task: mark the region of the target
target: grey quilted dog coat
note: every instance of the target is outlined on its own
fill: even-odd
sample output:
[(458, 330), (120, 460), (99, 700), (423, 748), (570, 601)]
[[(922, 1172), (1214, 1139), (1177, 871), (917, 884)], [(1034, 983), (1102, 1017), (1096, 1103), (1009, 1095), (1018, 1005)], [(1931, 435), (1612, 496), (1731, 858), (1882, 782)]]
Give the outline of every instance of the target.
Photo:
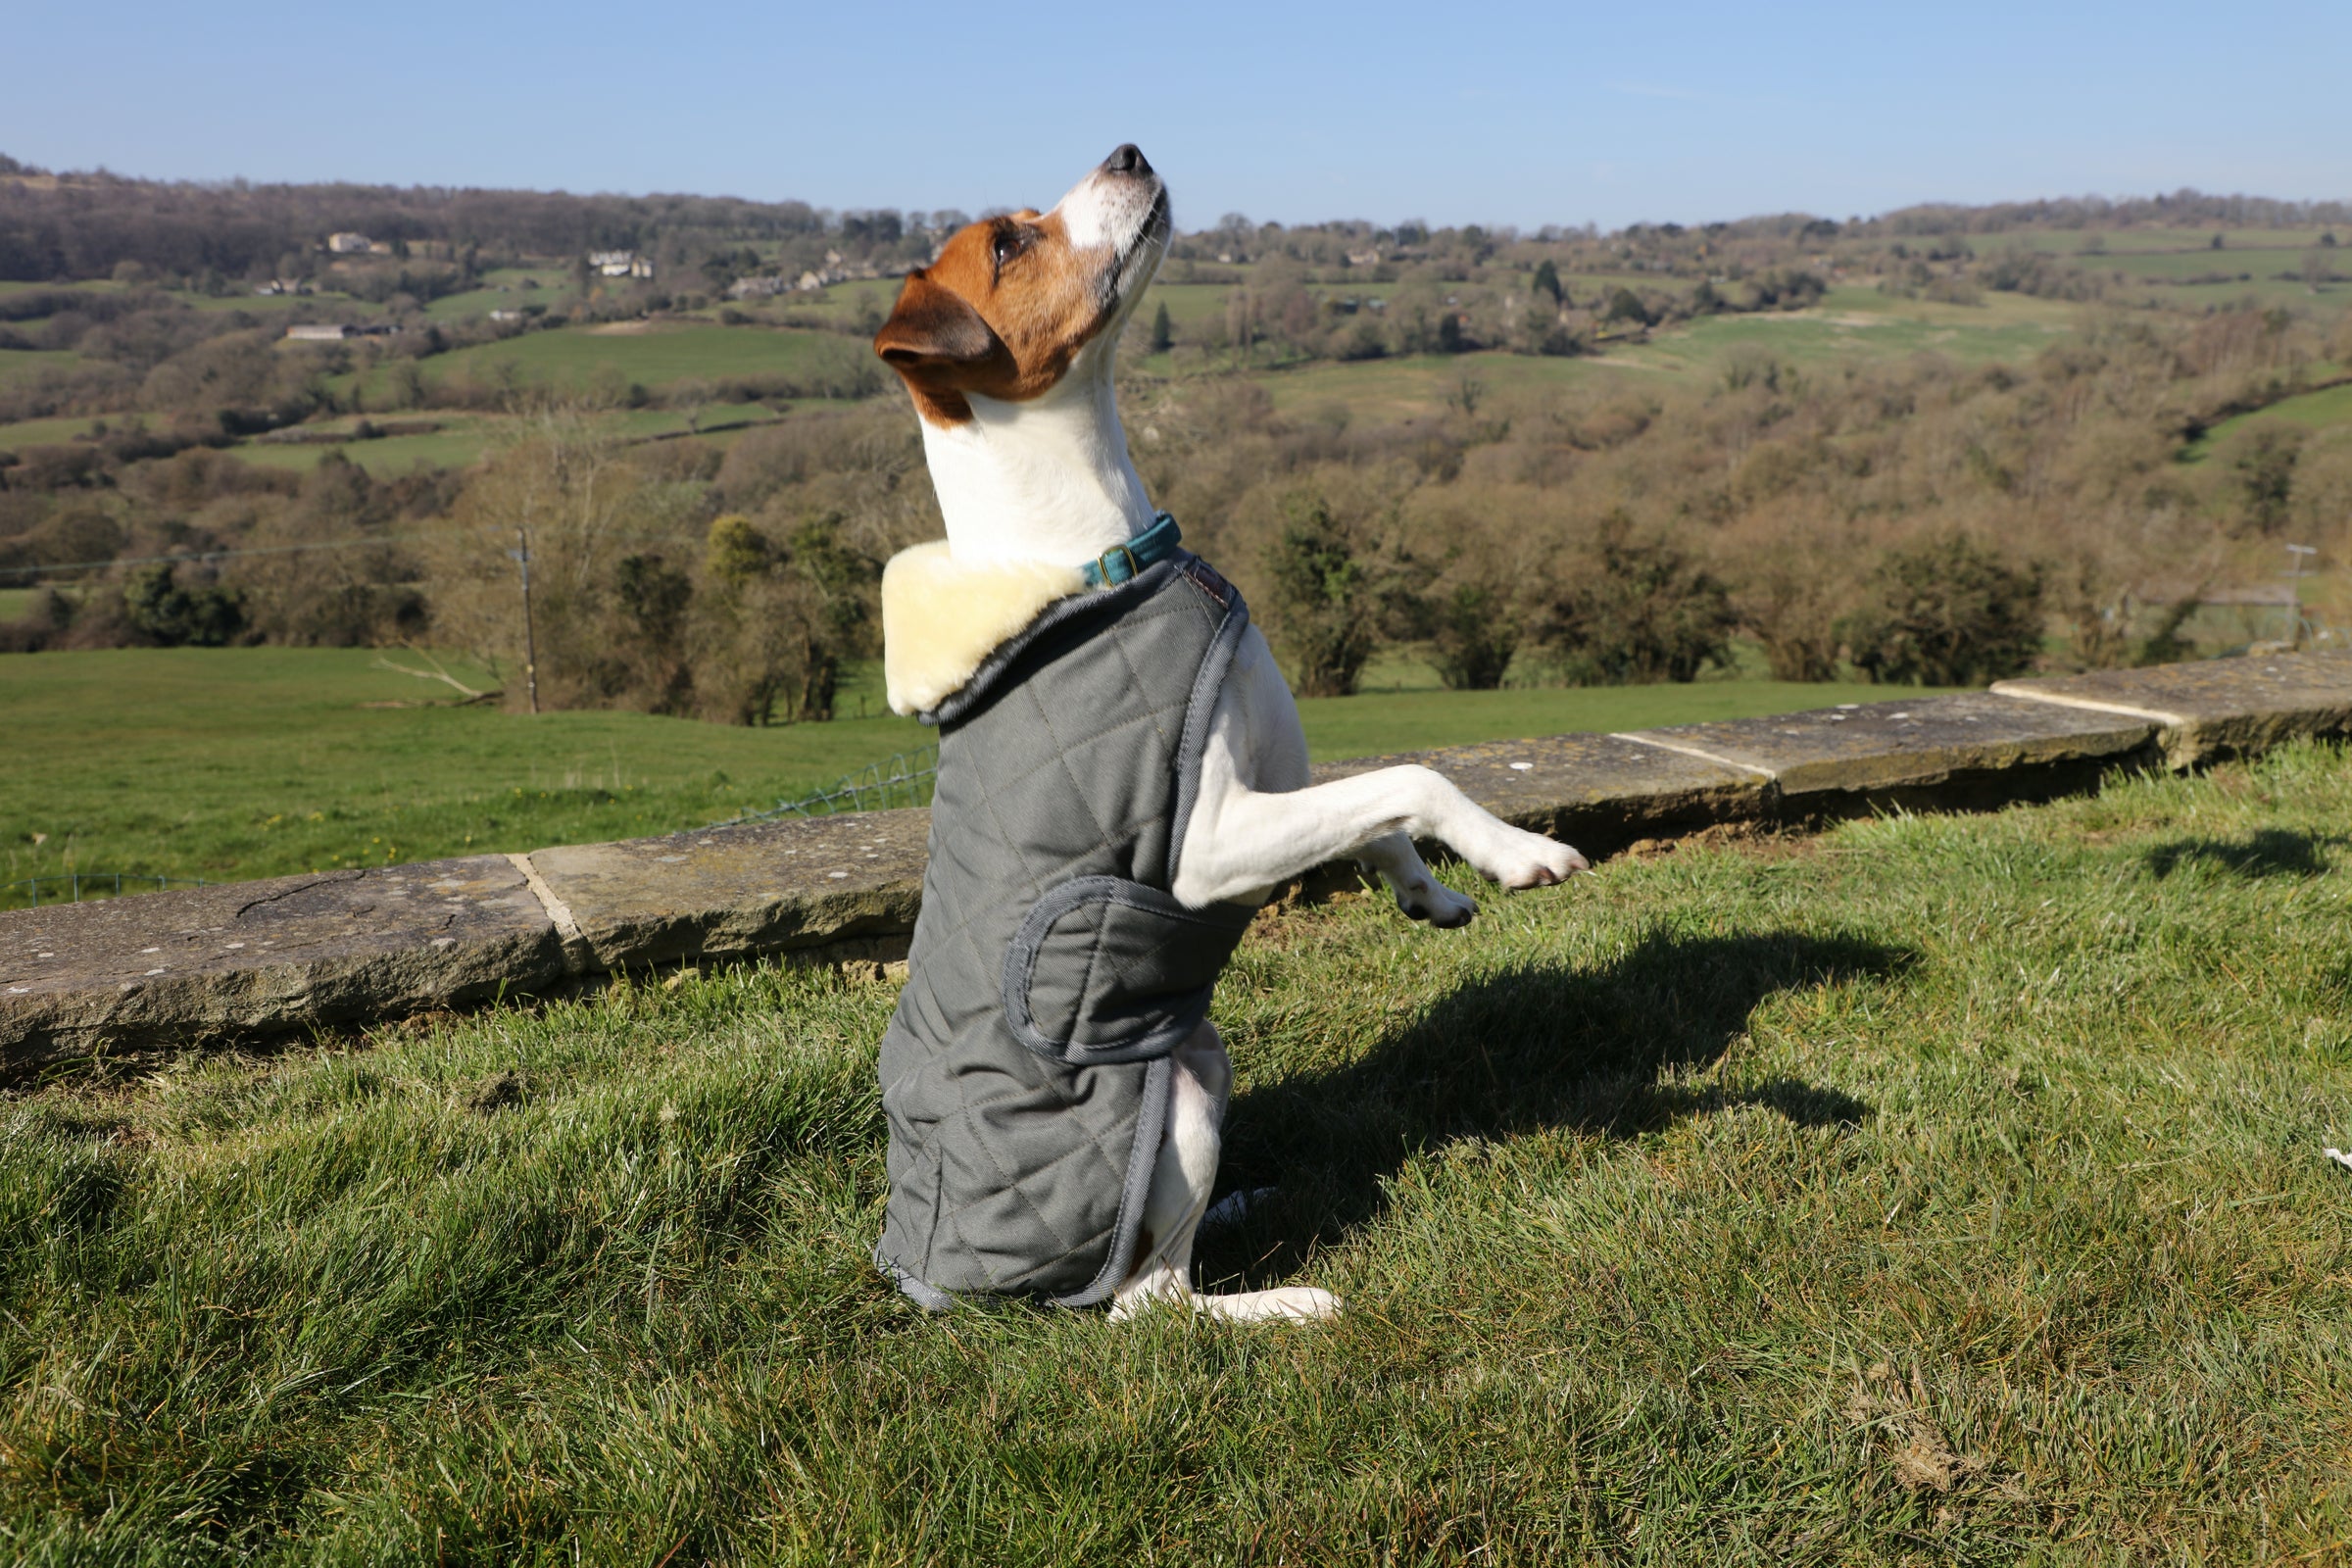
[(915, 1301), (936, 1309), (966, 1294), (1030, 1296), (1078, 1306), (1104, 1300), (1132, 1268), (1147, 1191), (1170, 1102), (1171, 1051), (1205, 1017), (1214, 981), (1254, 911), (1240, 904), (1186, 909), (1168, 892), (1196, 794), (1210, 710), (1249, 614), (1239, 593), (1197, 558), (1181, 551), (1121, 585), (1058, 599), (988, 658), (970, 681), (920, 716), (940, 727), (938, 774), (923, 893), (906, 986), (879, 1054), (891, 1193), (876, 1260)]

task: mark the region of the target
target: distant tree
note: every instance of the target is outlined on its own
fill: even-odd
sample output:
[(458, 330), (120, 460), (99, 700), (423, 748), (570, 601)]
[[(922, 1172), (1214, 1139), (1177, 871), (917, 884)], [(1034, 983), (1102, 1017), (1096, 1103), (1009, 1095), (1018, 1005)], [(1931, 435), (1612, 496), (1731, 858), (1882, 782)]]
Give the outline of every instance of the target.
[(1150, 349), (1153, 354), (1167, 352), (1173, 345), (1172, 325), (1165, 301), (1158, 305), (1152, 323), (1150, 339)]
[(1465, 352), (1468, 345), (1463, 329), (1461, 317), (1456, 312), (1448, 311), (1442, 314), (1438, 322), (1436, 347), (1440, 354), (1453, 355)]
[(1653, 317), (1636, 294), (1629, 288), (1620, 285), (1611, 295), (1603, 314), (1603, 322), (1629, 321), (1642, 326), (1650, 324)]
[(1565, 297), (1556, 268), (1551, 260), (1547, 258), (1540, 262), (1531, 279), (1531, 290), (1535, 295), (1547, 297), (1555, 310), (1564, 306)]
[(2230, 464), (2242, 506), (2243, 531), (2267, 536), (2281, 531), (2287, 519), (2305, 432), (2293, 426), (2265, 419), (2246, 426), (2230, 443)]
[(834, 717), (841, 660), (866, 650), (874, 613), (873, 597), (880, 577), (877, 564), (846, 547), (843, 516), (835, 512), (809, 515), (797, 525), (786, 541), (790, 567), (803, 592), (803, 686), (798, 716), (805, 721), (827, 721)]
[(2210, 249), (2217, 251), (2225, 250), (2225, 237), (2223, 233), (2218, 232), (2211, 236)]
[(1738, 623), (1727, 587), (1668, 541), (1639, 537), (1625, 513), (1611, 512), (1598, 528), (1593, 559), (1555, 589), (1537, 619), (1536, 639), (1550, 649), (1572, 682), (1607, 685), (1690, 682), (1707, 663), (1729, 664), (1731, 635)]
[(1887, 552), (1869, 581), (1869, 604), (1838, 621), (1838, 634), (1856, 668), (1874, 682), (1936, 685), (1974, 685), (2016, 674), (2029, 667), (2041, 647), (2043, 581), (2038, 569), (2018, 570), (1963, 534), (1950, 533)]
[(1431, 661), (1446, 688), (1460, 690), (1492, 690), (1499, 687), (1514, 656), (1522, 634), (1521, 621), (1502, 586), (1484, 582), (1458, 582), (1427, 606)]
[(1299, 496), (1284, 504), (1285, 524), (1264, 555), (1263, 569), (1270, 585), (1268, 618), (1279, 644), (1294, 663), (1297, 690), (1303, 696), (1342, 696), (1353, 694), (1362, 669), (1379, 643), (1380, 632), (1380, 589), (1326, 501), (1321, 496)]
[(615, 650), (634, 666), (632, 682), (644, 710), (667, 713), (687, 712), (691, 705), (693, 681), (685, 644), (688, 611), (694, 594), (691, 580), (684, 571), (665, 563), (661, 554), (643, 553), (622, 557), (615, 571), (614, 598), (620, 612), (621, 648)]
[(244, 629), (246, 618), (240, 594), (218, 586), (189, 588), (177, 583), (173, 564), (161, 563), (135, 569), (123, 587), (123, 605), (128, 621), (137, 632), (161, 646), (220, 647), (227, 645)]

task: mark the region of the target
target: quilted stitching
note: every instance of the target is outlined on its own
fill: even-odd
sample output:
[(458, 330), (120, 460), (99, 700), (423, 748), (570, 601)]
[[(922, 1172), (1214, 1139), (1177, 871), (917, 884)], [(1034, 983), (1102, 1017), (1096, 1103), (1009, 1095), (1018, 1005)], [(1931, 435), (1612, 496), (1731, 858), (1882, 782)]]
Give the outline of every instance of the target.
[[(1110, 1263), (1135, 1160), (1148, 1062), (1074, 1066), (1023, 1049), (1003, 1019), (1001, 984), (1006, 953), (1025, 912), (1045, 891), (1081, 876), (1109, 875), (1166, 889), (1180, 746), (1196, 675), (1215, 649), (1228, 609), (1172, 568), (1155, 570), (1101, 597), (1103, 612), (1048, 628), (943, 728), (931, 850), (908, 981), (882, 1049), (882, 1072), (892, 1132), (892, 1199), (878, 1257), (941, 1290), (1070, 1295), (1084, 1291)], [(1089, 1008), (1114, 985), (1145, 991), (1164, 982), (1153, 962), (1088, 942), (1078, 991)], [(1171, 972), (1200, 972), (1204, 960), (1185, 957), (1189, 945), (1230, 938), (1171, 921), (1165, 946)]]

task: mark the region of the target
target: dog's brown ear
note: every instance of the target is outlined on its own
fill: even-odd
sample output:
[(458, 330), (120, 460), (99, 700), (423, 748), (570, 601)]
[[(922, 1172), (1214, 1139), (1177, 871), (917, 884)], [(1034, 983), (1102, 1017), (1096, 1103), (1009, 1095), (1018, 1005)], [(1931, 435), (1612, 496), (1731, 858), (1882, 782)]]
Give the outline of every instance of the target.
[(944, 380), (952, 384), (964, 378), (955, 373), (975, 371), (1007, 355), (1006, 347), (977, 312), (956, 293), (930, 280), (922, 270), (908, 273), (892, 314), (873, 339), (876, 353), (902, 373), (949, 371)]

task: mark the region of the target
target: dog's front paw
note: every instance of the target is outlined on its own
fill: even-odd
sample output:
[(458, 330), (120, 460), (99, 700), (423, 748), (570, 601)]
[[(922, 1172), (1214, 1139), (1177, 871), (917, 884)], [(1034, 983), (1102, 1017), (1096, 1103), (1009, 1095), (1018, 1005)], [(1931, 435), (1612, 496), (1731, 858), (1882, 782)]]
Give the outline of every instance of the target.
[(1478, 910), (1475, 901), (1430, 879), (1425, 879), (1418, 887), (1397, 889), (1396, 898), (1400, 909), (1415, 921), (1424, 920), (1441, 929), (1456, 929), (1468, 924)]
[(1516, 890), (1561, 883), (1575, 872), (1590, 869), (1589, 861), (1573, 848), (1537, 834), (1506, 828), (1510, 836), (1492, 861), (1480, 867), (1505, 888)]

